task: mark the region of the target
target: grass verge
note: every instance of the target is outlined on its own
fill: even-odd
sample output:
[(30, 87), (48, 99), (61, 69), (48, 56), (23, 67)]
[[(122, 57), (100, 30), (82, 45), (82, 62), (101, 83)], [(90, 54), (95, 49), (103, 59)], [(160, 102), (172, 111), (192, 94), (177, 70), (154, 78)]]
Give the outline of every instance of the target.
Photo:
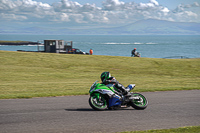
[(140, 131), (136, 131), (124, 132), (120, 132), (123, 133), (200, 133), (200, 126), (192, 126), (190, 127), (184, 127), (172, 129), (168, 129), (156, 130), (152, 130)]
[(85, 55), (58, 54), (48, 53), (15, 52), (5, 51), (0, 51), (0, 99), (19, 98), (44, 97), (52, 96), (75, 95), (83, 95), (88, 93), (90, 87), (95, 80), (100, 80), (100, 74), (104, 71), (110, 71), (113, 76), (121, 83), (126, 86), (131, 83), (136, 83), (136, 91), (140, 92), (149, 91), (160, 91), (183, 90), (200, 89), (200, 59), (166, 59), (122, 57), (111, 56)]

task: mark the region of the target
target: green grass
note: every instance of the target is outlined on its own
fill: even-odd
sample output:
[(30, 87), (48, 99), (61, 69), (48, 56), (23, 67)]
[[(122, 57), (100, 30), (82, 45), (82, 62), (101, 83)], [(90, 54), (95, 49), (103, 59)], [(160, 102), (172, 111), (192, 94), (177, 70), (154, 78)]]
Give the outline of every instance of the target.
[(169, 129), (155, 130), (140, 131), (136, 131), (124, 132), (120, 132), (123, 133), (200, 133), (200, 126), (192, 126), (190, 127), (184, 127), (173, 129)]
[(52, 96), (75, 95), (83, 95), (88, 93), (90, 87), (95, 80), (100, 80), (100, 74), (104, 71), (110, 71), (113, 76), (121, 83), (126, 86), (131, 83), (135, 83), (136, 85), (135, 91), (141, 92), (148, 91), (160, 91), (185, 90), (200, 89), (200, 59), (164, 59), (142, 58), (108, 56), (86, 55), (59, 54), (45, 53), (18, 52), (0, 51), (0, 99), (19, 98), (44, 97)]

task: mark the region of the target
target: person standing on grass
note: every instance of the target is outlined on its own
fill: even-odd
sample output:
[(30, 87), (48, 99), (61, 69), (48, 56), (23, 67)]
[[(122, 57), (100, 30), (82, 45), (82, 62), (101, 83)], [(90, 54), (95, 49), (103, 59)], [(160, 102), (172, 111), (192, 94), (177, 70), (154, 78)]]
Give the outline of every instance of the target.
[(91, 56), (93, 54), (93, 50), (91, 48), (89, 52), (90, 54)]

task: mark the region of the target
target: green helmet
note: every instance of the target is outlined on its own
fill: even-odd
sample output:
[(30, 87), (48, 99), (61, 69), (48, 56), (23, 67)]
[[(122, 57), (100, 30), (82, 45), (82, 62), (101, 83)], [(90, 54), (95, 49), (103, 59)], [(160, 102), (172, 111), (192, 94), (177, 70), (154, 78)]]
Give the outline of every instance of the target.
[(103, 83), (104, 81), (105, 83), (105, 80), (109, 79), (111, 76), (112, 75), (108, 72), (103, 72), (100, 77)]

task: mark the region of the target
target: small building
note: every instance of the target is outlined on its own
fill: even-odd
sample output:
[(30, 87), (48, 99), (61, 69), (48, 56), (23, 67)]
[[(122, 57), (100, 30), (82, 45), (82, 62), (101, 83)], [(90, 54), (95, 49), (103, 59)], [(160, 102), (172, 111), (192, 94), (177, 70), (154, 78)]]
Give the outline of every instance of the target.
[(67, 53), (65, 52), (70, 50), (68, 49), (72, 49), (72, 41), (57, 40), (44, 40), (44, 52), (53, 53)]

